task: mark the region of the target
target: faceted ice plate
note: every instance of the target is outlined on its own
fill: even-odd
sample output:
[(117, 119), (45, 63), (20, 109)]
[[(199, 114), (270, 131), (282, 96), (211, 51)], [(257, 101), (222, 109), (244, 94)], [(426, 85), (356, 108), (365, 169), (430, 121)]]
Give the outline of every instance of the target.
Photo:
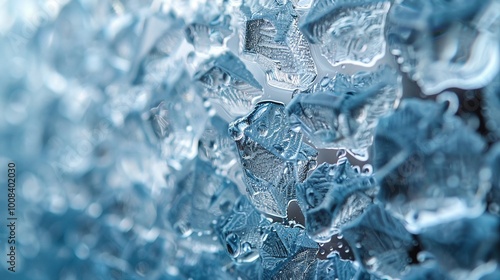
[(231, 123), (229, 130), (236, 143), (242, 166), (244, 170), (244, 178), (247, 188), (247, 193), (254, 206), (263, 213), (282, 217), (286, 217), (288, 203), (295, 198), (295, 185), (305, 179), (308, 171), (314, 168), (316, 164), (317, 151), (303, 142), (301, 133), (291, 130), (283, 105), (275, 102), (263, 102), (258, 104), (250, 114)]

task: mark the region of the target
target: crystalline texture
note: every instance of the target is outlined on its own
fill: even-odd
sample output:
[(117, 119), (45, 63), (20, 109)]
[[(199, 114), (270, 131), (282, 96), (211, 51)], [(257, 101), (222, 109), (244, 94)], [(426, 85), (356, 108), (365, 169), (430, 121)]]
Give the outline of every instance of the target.
[(446, 108), (444, 104), (439, 105), (435, 103), (409, 99), (402, 103), (399, 109), (389, 116), (381, 119), (376, 131), (374, 145), (374, 166), (377, 176), (383, 178), (380, 182), (381, 186), (379, 198), (388, 205), (393, 212), (404, 216), (409, 225), (409, 229), (416, 230), (422, 226), (438, 223), (444, 220), (463, 215), (476, 215), (483, 211), (485, 191), (490, 187), (478, 176), (482, 160), (481, 156), (485, 146), (484, 141), (466, 126), (456, 117), (445, 112)]
[(226, 178), (215, 173), (215, 169), (210, 163), (197, 159), (195, 163), (194, 170), (190, 173), (178, 184), (174, 194), (174, 199), (170, 207), (168, 215), (169, 220), (174, 230), (184, 237), (188, 237), (191, 233), (208, 235), (211, 240), (211, 229), (212, 221), (214, 221), (221, 215), (229, 213), (233, 207), (234, 202), (239, 195), (238, 187), (232, 182)]
[(356, 268), (351, 261), (347, 260), (342, 260), (339, 255), (335, 251), (328, 256), (326, 260), (318, 260), (317, 263), (316, 272), (314, 280), (344, 279), (374, 280), (379, 279), (374, 276), (369, 274), (362, 269)]
[(215, 0), (213, 1), (208, 1), (202, 6), (198, 8), (195, 12), (196, 13), (190, 21), (185, 30), (186, 38), (189, 43), (193, 45), (196, 51), (207, 53), (209, 52), (212, 46), (219, 47), (223, 45), (228, 37), (234, 32), (230, 25), (231, 17), (227, 12), (226, 1), (222, 0)]
[(314, 2), (312, 7), (300, 25), (300, 29), (312, 44), (319, 44), (323, 56), (334, 66), (347, 63), (365, 66), (370, 66), (374, 64), (385, 55), (385, 49), (386, 45), (384, 37), (384, 30), (387, 12), (390, 6), (390, 1), (384, 0), (319, 0)]
[(253, 76), (246, 68), (242, 61), (230, 52), (228, 52), (211, 59), (206, 62), (201, 66), (199, 71), (195, 75), (195, 79), (201, 83), (205, 88), (204, 97), (221, 104), (225, 111), (232, 116), (240, 116), (249, 112), (254, 106), (258, 99), (260, 99), (263, 93), (261, 85), (255, 80)]
[(339, 232), (341, 226), (349, 222), (357, 217), (372, 203), (373, 197), (377, 191), (377, 187), (371, 176), (367, 176), (356, 173), (348, 161), (344, 161), (331, 165), (325, 163), (321, 165), (301, 184), (297, 184), (297, 196), (300, 207), (305, 216), (307, 233), (314, 239), (319, 242), (324, 242), (329, 241), (331, 237), (335, 232)]
[(382, 116), (392, 111), (394, 106), (398, 103), (402, 92), (401, 79), (395, 71), (385, 65), (374, 72), (361, 72), (351, 76), (346, 76), (338, 73), (333, 79), (324, 78), (314, 89), (313, 93), (296, 95), (287, 107), (287, 112), (290, 116), (291, 125), (300, 128), (317, 148), (345, 148), (361, 150), (365, 149), (372, 144), (374, 130), (378, 120)]
[(314, 269), (316, 265), (316, 257), (318, 250), (318, 245), (306, 236), (304, 231), (298, 228), (288, 228), (278, 224), (273, 224), (264, 234), (260, 254), (262, 259), (263, 273), (263, 279), (288, 279), (296, 277), (306, 279), (314, 275)]
[(298, 29), (298, 16), (296, 12), (293, 8), (291, 2), (273, 1), (266, 4), (261, 4), (256, 1), (250, 1), (246, 0), (241, 7), (241, 10), (244, 15), (245, 19), (241, 41), (241, 46), (243, 54), (259, 63), (266, 73), (267, 82), (273, 86), (286, 89), (304, 89), (308, 87), (316, 77), (316, 67), (312, 58), (308, 43)]
[(231, 258), (238, 262), (252, 262), (259, 258), (259, 249), (262, 243), (261, 234), (261, 228), (270, 224), (267, 220), (262, 217), (251, 204), (245, 196), (241, 196), (235, 203), (231, 212), (220, 217), (215, 227), (217, 233), (220, 241), (226, 249)]
[(397, 61), (401, 66), (401, 70), (408, 73), (410, 77), (418, 83), (424, 93), (429, 94), (435, 94), (447, 88), (454, 87), (469, 89), (479, 88), (490, 82), (498, 72), (500, 63), (499, 26), (500, 17), (497, 11), (500, 9), (500, 2), (496, 0), (486, 1), (473, 1), (463, 0), (453, 1), (431, 0), (420, 1), (410, 0), (405, 0), (397, 3), (391, 8), (388, 18), (388, 28), (386, 32), (387, 39), (391, 52), (398, 57)]
[(317, 151), (303, 142), (301, 133), (291, 130), (283, 105), (275, 102), (264, 102), (258, 104), (250, 114), (231, 123), (229, 130), (236, 143), (242, 166), (244, 170), (244, 178), (247, 188), (247, 192), (251, 201), (260, 212), (281, 217), (286, 217), (288, 202), (295, 198), (295, 185), (305, 179), (308, 171), (315, 167), (317, 155)]
[(368, 271), (379, 277), (389, 276), (395, 278), (400, 278), (409, 263), (410, 257), (408, 253), (414, 245), (413, 237), (406, 230), (402, 222), (393, 217), (379, 205), (373, 205), (367, 209), (359, 218), (342, 228), (342, 233), (344, 237), (350, 245), (356, 257)]

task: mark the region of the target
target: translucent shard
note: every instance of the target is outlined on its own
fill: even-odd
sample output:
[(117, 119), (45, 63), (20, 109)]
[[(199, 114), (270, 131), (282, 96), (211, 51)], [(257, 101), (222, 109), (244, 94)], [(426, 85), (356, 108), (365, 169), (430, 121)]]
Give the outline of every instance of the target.
[(274, 1), (264, 4), (262, 4), (257, 1), (244, 1), (241, 10), (245, 18), (242, 35), (241, 42), (242, 53), (259, 64), (264, 69), (268, 83), (273, 86), (285, 89), (305, 89), (312, 83), (317, 74), (316, 68), (307, 42), (298, 29), (298, 15), (289, 1)]
[(211, 59), (210, 59), (201, 66), (194, 78), (205, 88), (204, 97), (219, 104), (233, 117), (243, 115), (249, 112), (263, 95), (262, 87), (255, 79), (251, 73), (247, 69), (241, 60), (230, 52), (227, 52)]
[(260, 251), (263, 269), (263, 279), (289, 279), (295, 277), (306, 280), (305, 276), (310, 275), (314, 275), (314, 270), (316, 263), (316, 257), (318, 250), (318, 245), (308, 237), (304, 231), (298, 228), (290, 228), (277, 224), (273, 224), (264, 232), (263, 241)]
[(207, 119), (207, 114), (203, 104), (203, 100), (197, 93), (197, 89), (191, 85), (191, 81), (186, 72), (180, 74), (176, 73), (177, 79), (173, 79), (173, 83), (157, 89), (156, 94), (163, 97), (161, 100), (153, 101), (153, 105), (149, 111), (149, 121), (154, 131), (160, 145), (162, 156), (172, 168), (179, 170), (190, 160), (196, 156), (198, 148), (197, 145)]
[(455, 87), (465, 89), (474, 89), (482, 87), (489, 83), (498, 72), (500, 63), (499, 25), (500, 17), (497, 11), (500, 9), (500, 2), (496, 0), (475, 2), (464, 0), (450, 2), (430, 0), (423, 1), (405, 0), (396, 3), (391, 9), (388, 16), (388, 26), (386, 35), (390, 50), (397, 57), (397, 61), (401, 66), (401, 70), (408, 73), (409, 77), (417, 82), (424, 93), (429, 94), (436, 94), (448, 88)]
[(238, 154), (233, 140), (230, 136), (228, 132), (229, 123), (220, 117), (216, 115), (211, 117), (207, 123), (198, 143), (198, 157), (210, 163), (222, 173), (228, 173), (232, 169), (240, 169), (237, 158)]
[(499, 218), (490, 214), (485, 214), (477, 218), (466, 218), (444, 223), (424, 229), (418, 236), (421, 245), (424, 250), (431, 253), (441, 267), (451, 272), (455, 270), (467, 270), (471, 271), (475, 268), (491, 261), (495, 261), (499, 259), (498, 250), (500, 244), (500, 240), (497, 233), (500, 226)]
[(393, 111), (402, 94), (401, 77), (392, 69), (384, 65), (374, 72), (360, 72), (352, 76), (347, 76), (343, 74), (338, 74), (332, 79), (325, 78), (313, 88), (313, 93), (304, 93), (296, 95), (289, 104), (286, 109), (290, 117), (291, 126), (300, 128), (317, 148), (346, 148), (356, 150), (364, 150), (372, 144), (374, 131), (379, 118)]
[(353, 64), (365, 66), (372, 66), (385, 55), (386, 42), (384, 36), (384, 31), (387, 13), (391, 2), (386, 0), (340, 0), (336, 1), (328, 0), (317, 0), (313, 5), (300, 25), (300, 29), (311, 43), (319, 45), (323, 56), (334, 66), (342, 64)]
[[(203, 237), (208, 240), (212, 240), (213, 235), (211, 225), (219, 216), (229, 214), (236, 200), (240, 195), (237, 186), (225, 177), (216, 174), (215, 169), (211, 164), (200, 159), (197, 159), (192, 171), (181, 181), (177, 185), (173, 195), (173, 200), (168, 213), (168, 218), (174, 230), (178, 234), (183, 237), (188, 237), (193, 233), (194, 238)], [(209, 244), (213, 242), (204, 242)]]
[(205, 53), (209, 53), (212, 47), (220, 47), (224, 45), (228, 37), (233, 34), (233, 29), (230, 24), (231, 20), (231, 16), (228, 14), (226, 1), (217, 0), (215, 1), (208, 1), (194, 11), (196, 13), (186, 26), (185, 33), (187, 41), (194, 46), (196, 51)]
[(241, 196), (236, 202), (230, 213), (220, 216), (215, 227), (219, 240), (231, 258), (237, 262), (255, 262), (259, 257), (259, 249), (262, 244), (262, 228), (271, 224), (268, 220), (261, 216), (251, 204), (249, 200), (245, 196)]
[(414, 245), (414, 241), (412, 235), (407, 232), (402, 222), (393, 217), (380, 205), (372, 205), (357, 219), (342, 228), (342, 234), (353, 250), (355, 256), (368, 271), (376, 276), (381, 277), (387, 276), (395, 278), (400, 278), (409, 264), (411, 259), (408, 253)]
[(305, 180), (308, 171), (313, 169), (316, 165), (317, 151), (303, 142), (301, 133), (293, 131), (290, 126), (282, 104), (273, 102), (263, 102), (258, 104), (250, 114), (239, 119), (230, 124), (229, 131), (237, 145), (240, 161), (244, 171), (244, 178), (248, 196), (253, 204), (260, 212), (285, 218), (288, 204), (295, 197), (295, 185)]
[(315, 280), (341, 279), (354, 279), (355, 273), (356, 275), (356, 270), (351, 261), (347, 260), (342, 260), (338, 254), (335, 253), (328, 256), (327, 260), (318, 260), (316, 269)]
[(408, 99), (403, 102), (399, 109), (389, 116), (381, 119), (376, 131), (374, 145), (374, 166), (376, 173), (381, 179), (379, 197), (395, 214), (403, 216), (408, 224), (408, 230), (417, 231), (421, 227), (442, 222), (446, 220), (464, 216), (472, 216), (479, 215), (484, 209), (485, 195), (489, 188), (488, 184), (484, 184), (479, 175), (485, 143), (479, 136), (456, 117), (446, 112), (446, 105), (431, 102)]
[(377, 190), (377, 186), (371, 176), (362, 175), (356, 172), (347, 160), (336, 164), (330, 164), (324, 163), (317, 168), (302, 184), (297, 184), (297, 198), (302, 211), (306, 220), (305, 224), (307, 232), (312, 239), (318, 242), (326, 242), (330, 240), (332, 235), (339, 232), (342, 226), (359, 216), (372, 202)]

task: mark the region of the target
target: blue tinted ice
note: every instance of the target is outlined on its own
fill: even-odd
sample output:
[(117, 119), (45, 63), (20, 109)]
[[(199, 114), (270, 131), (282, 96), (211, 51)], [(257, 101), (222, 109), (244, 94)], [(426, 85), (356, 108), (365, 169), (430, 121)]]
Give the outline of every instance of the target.
[(372, 202), (377, 190), (377, 186), (372, 177), (367, 175), (362, 175), (356, 172), (348, 161), (345, 159), (336, 164), (322, 164), (301, 184), (297, 184), (297, 198), (306, 221), (306, 229), (310, 237), (319, 242), (324, 242), (329, 241), (332, 235), (339, 232), (341, 227), (359, 216)]
[(379, 279), (374, 276), (369, 274), (361, 268), (357, 268), (352, 261), (348, 260), (343, 260), (335, 251), (328, 256), (326, 260), (318, 260), (314, 280), (342, 279), (374, 280)]
[(387, 276), (395, 278), (400, 278), (411, 261), (409, 252), (415, 244), (411, 234), (407, 232), (402, 222), (392, 216), (380, 205), (372, 205), (362, 215), (342, 228), (342, 234), (351, 246), (356, 257), (367, 270), (377, 276), (382, 277)]
[(385, 65), (372, 72), (360, 72), (352, 76), (347, 76), (343, 74), (338, 74), (332, 79), (325, 78), (313, 88), (313, 92), (309, 94), (297, 94), (287, 107), (287, 112), (290, 116), (291, 126), (300, 128), (304, 132), (315, 146), (319, 148), (345, 148), (359, 150), (364, 150), (372, 144), (374, 130), (380, 117), (392, 111), (395, 105), (399, 102), (402, 92), (401, 77), (393, 70)]
[(263, 93), (261, 85), (257, 82), (251, 73), (246, 68), (242, 61), (232, 53), (227, 52), (216, 57), (210, 59), (203, 64), (195, 75), (195, 79), (200, 82), (205, 89), (204, 96), (210, 100), (221, 105), (231, 116), (240, 116), (248, 113), (262, 96)]
[(267, 226), (271, 223), (263, 217), (251, 204), (249, 200), (245, 196), (241, 196), (234, 204), (229, 213), (224, 214), (219, 218), (215, 227), (219, 240), (230, 257), (237, 262), (255, 262), (259, 257), (259, 249), (262, 243), (262, 227)]
[(290, 126), (282, 104), (273, 102), (263, 102), (258, 104), (250, 114), (231, 123), (229, 130), (237, 146), (241, 164), (244, 170), (244, 179), (247, 189), (247, 193), (253, 205), (260, 211), (264, 213), (281, 217), (286, 217), (288, 203), (295, 198), (295, 185), (305, 179), (308, 171), (313, 169), (316, 164), (317, 151), (302, 141), (302, 133), (293, 131)]
[(432, 254), (440, 266), (453, 274), (465, 274), (467, 278), (473, 277), (466, 274), (477, 267), (476, 272), (480, 275), (481, 268), (480, 267), (491, 261), (498, 261), (499, 257), (498, 246), (500, 246), (500, 239), (497, 234), (500, 227), (500, 222), (497, 216), (485, 214), (477, 218), (465, 218), (427, 228), (420, 233), (418, 237), (423, 249)]
[(263, 275), (263, 279), (287, 279), (294, 278), (307, 279), (313, 276), (317, 258), (318, 247), (317, 243), (311, 240), (302, 229), (296, 228), (289, 228), (276, 223), (266, 229), (262, 238), (263, 242), (260, 250), (260, 254), (262, 259)]
[(335, 66), (342, 64), (355, 64), (365, 66), (369, 66), (373, 65), (385, 55), (386, 43), (384, 37), (384, 31), (387, 13), (391, 2), (386, 0), (339, 0), (335, 1), (329, 0), (319, 0), (315, 1), (305, 18), (301, 21), (300, 28), (310, 42), (319, 45), (323, 56), (327, 59), (329, 63)]
[(291, 2), (285, 1), (271, 1), (264, 4), (259, 1), (245, 0), (241, 6), (241, 10), (245, 18), (240, 42), (243, 54), (250, 59), (257, 62), (264, 69), (268, 83), (273, 86), (286, 89), (305, 89), (312, 83), (315, 78), (317, 73), (315, 64), (312, 58), (308, 43), (298, 28), (298, 14), (294, 9)]
[(387, 204), (393, 212), (403, 216), (413, 231), (422, 226), (439, 223), (444, 220), (465, 215), (479, 215), (484, 209), (485, 195), (489, 188), (488, 184), (479, 175), (485, 143), (475, 132), (470, 130), (460, 119), (446, 112), (446, 105), (423, 101), (408, 99), (403, 102), (399, 109), (389, 116), (381, 119), (376, 131), (374, 143), (374, 166), (377, 176), (381, 177), (380, 199)]
[(453, 1), (427, 0), (423, 1), (405, 0), (395, 4), (389, 12), (386, 36), (391, 53), (396, 56), (402, 71), (408, 73), (409, 77), (417, 82), (425, 94), (436, 94), (448, 88), (455, 87), (466, 89), (475, 89), (486, 85), (493, 79), (499, 70), (500, 54), (499, 35), (500, 37), (499, 16), (500, 2), (496, 0), (478, 1), (469, 1), (465, 0)]
[(211, 50), (212, 47), (220, 47), (224, 45), (228, 37), (233, 33), (233, 29), (230, 25), (231, 17), (227, 10), (227, 5), (226, 1), (218, 1), (208, 1), (198, 9), (195, 11), (196, 13), (186, 27), (185, 31), (186, 39), (189, 43), (193, 45), (196, 51), (207, 53)]
[(216, 174), (216, 170), (211, 164), (200, 159), (196, 159), (194, 165), (193, 170), (181, 181), (177, 185), (174, 191), (168, 217), (170, 223), (175, 232), (184, 237), (187, 237), (193, 234), (194, 238), (199, 238), (212, 239), (213, 235), (211, 225), (216, 221), (219, 216), (229, 214), (236, 200), (240, 196), (237, 186), (227, 178)]
[(156, 95), (160, 99), (154, 103), (149, 111), (149, 121), (153, 129), (161, 147), (162, 156), (166, 158), (168, 164), (175, 169), (181, 169), (187, 162), (195, 157), (197, 152), (197, 144), (203, 130), (207, 117), (207, 113), (203, 105), (203, 102), (197, 91), (200, 91), (195, 87), (193, 87), (187, 73), (181, 71), (181, 73), (171, 73), (172, 76), (177, 76), (177, 79), (173, 79), (174, 84), (169, 84), (162, 87), (157, 90)]

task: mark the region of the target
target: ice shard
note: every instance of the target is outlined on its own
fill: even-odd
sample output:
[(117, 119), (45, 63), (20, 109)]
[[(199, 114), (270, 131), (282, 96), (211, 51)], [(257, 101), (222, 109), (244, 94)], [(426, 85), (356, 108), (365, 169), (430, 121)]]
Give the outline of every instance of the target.
[(233, 29), (230, 24), (231, 22), (231, 17), (229, 13), (226, 1), (220, 0), (215, 1), (207, 1), (206, 4), (197, 9), (187, 25), (185, 30), (186, 40), (193, 45), (196, 51), (205, 53), (209, 53), (212, 48), (224, 46), (229, 36), (233, 34)]
[(415, 241), (410, 233), (407, 232), (402, 222), (392, 216), (380, 205), (372, 205), (358, 218), (342, 228), (342, 234), (353, 250), (355, 256), (368, 271), (379, 277), (385, 277), (400, 278), (404, 273), (411, 261), (409, 252), (415, 245)]
[(353, 64), (365, 66), (372, 66), (385, 55), (386, 44), (384, 34), (387, 13), (392, 1), (382, 0), (319, 0), (314, 2), (310, 10), (300, 24), (300, 29), (309, 41), (313, 44), (319, 45), (322, 54), (331, 65), (336, 66), (342, 64)]
[(420, 227), (438, 223), (464, 215), (471, 216), (478, 215), (484, 210), (486, 193), (489, 189), (488, 184), (479, 176), (485, 144), (482, 139), (459, 119), (447, 112), (445, 103), (440, 104), (424, 101), (408, 99), (391, 115), (381, 119), (375, 133), (374, 148), (374, 164), (375, 174), (381, 179), (379, 197), (395, 214), (403, 216), (408, 223), (408, 228), (414, 231), (418, 231)]
[(316, 271), (314, 280), (343, 279), (375, 280), (379, 279), (378, 277), (369, 274), (361, 268), (355, 266), (352, 261), (348, 260), (344, 260), (339, 256), (337, 252), (333, 252), (324, 260), (318, 260), (317, 263)]
[(262, 86), (256, 81), (251, 72), (247, 70), (244, 64), (240, 59), (230, 52), (227, 52), (210, 59), (203, 64), (195, 75), (195, 79), (205, 88), (204, 93), (204, 97), (221, 105), (225, 111), (234, 117), (246, 114), (251, 110), (263, 94)]
[(289, 228), (275, 223), (266, 229), (262, 238), (263, 242), (260, 250), (260, 254), (262, 259), (263, 275), (263, 279), (289, 279), (295, 277), (306, 279), (313, 276), (317, 260), (316, 256), (318, 251), (318, 245), (308, 237), (304, 231), (298, 228)]
[(162, 156), (166, 159), (168, 164), (173, 168), (179, 170), (190, 160), (196, 156), (198, 140), (201, 135), (208, 116), (201, 97), (198, 95), (197, 88), (192, 86), (191, 82), (186, 72), (181, 70), (176, 73), (171, 73), (173, 84), (167, 84), (155, 92), (156, 99), (153, 103), (148, 115), (148, 119), (154, 131), (160, 145)]
[(338, 74), (332, 79), (325, 78), (317, 85), (313, 89), (312, 93), (297, 94), (287, 107), (287, 112), (290, 116), (291, 125), (302, 130), (317, 148), (345, 148), (357, 150), (365, 150), (372, 144), (374, 131), (379, 118), (391, 112), (398, 103), (402, 93), (401, 77), (394, 70), (387, 66), (382, 66), (373, 72), (360, 72), (352, 76), (347, 76), (343, 74)]
[(243, 168), (247, 193), (253, 205), (261, 212), (280, 217), (286, 217), (288, 204), (292, 200), (296, 198), (295, 185), (305, 180), (308, 171), (313, 169), (316, 165), (317, 151), (302, 141), (302, 133), (291, 130), (283, 104), (272, 102), (263, 102), (258, 104), (250, 114), (240, 118), (230, 124), (229, 130), (236, 144), (241, 164)]
[(319, 242), (326, 242), (330, 240), (332, 235), (339, 232), (341, 227), (358, 217), (367, 207), (371, 205), (378, 187), (371, 176), (357, 173), (346, 159), (336, 164), (322, 164), (302, 183), (297, 185), (297, 198), (302, 211), (304, 213), (306, 224), (306, 230), (310, 237)]
[(448, 88), (476, 89), (486, 85), (495, 77), (499, 70), (500, 61), (499, 24), (500, 18), (497, 12), (500, 8), (500, 2), (496, 0), (475, 2), (464, 0), (450, 2), (446, 1), (427, 0), (423, 1), (406, 0), (395, 3), (389, 11), (386, 35), (391, 53), (396, 56), (402, 71), (408, 73), (409, 77), (417, 82), (424, 93), (429, 94), (436, 94)]
[(308, 43), (298, 28), (298, 14), (294, 9), (291, 2), (282, 0), (265, 3), (254, 0), (246, 0), (242, 2), (241, 10), (245, 19), (242, 27), (243, 31), (241, 35), (241, 51), (248, 58), (256, 62), (264, 69), (268, 83), (273, 86), (285, 89), (305, 89), (312, 83), (318, 73), (310, 51)]
[[(174, 191), (173, 198), (170, 209), (168, 212), (168, 219), (174, 231), (183, 237), (187, 237), (193, 234), (195, 240), (203, 238), (210, 240), (215, 236), (212, 229), (212, 223), (217, 220), (219, 216), (228, 214), (231, 211), (236, 199), (240, 196), (237, 185), (226, 178), (215, 173), (215, 169), (211, 164), (200, 159), (196, 159), (194, 165), (192, 172), (186, 175), (184, 179), (178, 183)], [(211, 242), (205, 242), (209, 246)]]
[(234, 204), (230, 212), (220, 216), (215, 227), (219, 240), (230, 257), (237, 262), (255, 262), (259, 257), (259, 249), (262, 243), (262, 228), (269, 225), (271, 223), (261, 215), (251, 204), (249, 200), (245, 196), (241, 196)]

